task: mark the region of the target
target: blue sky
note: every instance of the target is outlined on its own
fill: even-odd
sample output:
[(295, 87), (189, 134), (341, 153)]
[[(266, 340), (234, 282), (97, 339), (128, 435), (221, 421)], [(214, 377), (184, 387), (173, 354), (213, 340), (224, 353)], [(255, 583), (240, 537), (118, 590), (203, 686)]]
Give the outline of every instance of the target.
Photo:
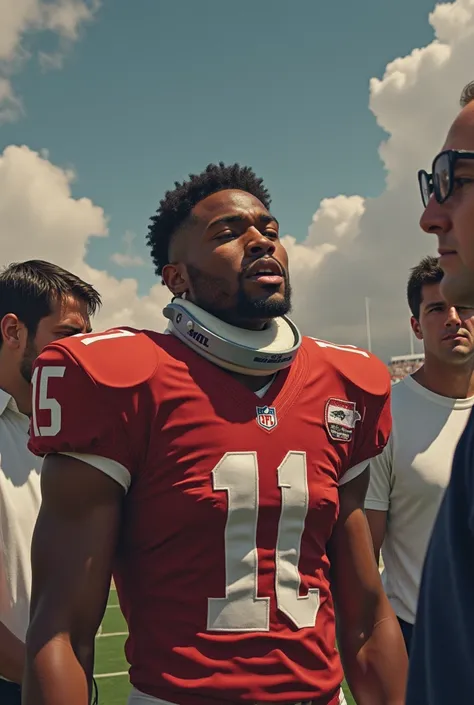
[[(315, 0), (241, 0), (238, 4), (220, 0), (105, 0), (94, 22), (82, 28), (80, 40), (67, 53), (62, 70), (42, 71), (37, 62), (28, 62), (13, 80), (26, 108), (22, 120), (0, 127), (1, 149), (10, 144), (26, 144), (33, 150), (48, 149), (50, 161), (62, 167), (73, 167), (78, 177), (72, 188), (74, 197), (87, 196), (103, 208), (109, 218), (110, 238), (92, 239), (87, 262), (118, 277), (137, 276), (142, 293), (154, 282), (152, 267), (121, 268), (109, 261), (112, 253), (123, 248), (121, 240), (127, 230), (137, 234), (133, 252), (149, 260), (145, 239), (148, 220), (166, 189), (187, 175), (217, 161), (249, 163), (266, 181), (284, 231), (302, 240), (321, 199), (342, 193), (373, 197), (384, 190), (384, 171), (376, 149), (384, 136), (368, 107), (370, 77), (382, 77), (386, 63), (432, 41), (434, 32), (426, 20), (435, 3), (431, 0), (398, 0), (394, 3), (374, 0), (319, 2)], [(42, 33), (27, 37), (29, 51), (50, 51), (55, 39)]]

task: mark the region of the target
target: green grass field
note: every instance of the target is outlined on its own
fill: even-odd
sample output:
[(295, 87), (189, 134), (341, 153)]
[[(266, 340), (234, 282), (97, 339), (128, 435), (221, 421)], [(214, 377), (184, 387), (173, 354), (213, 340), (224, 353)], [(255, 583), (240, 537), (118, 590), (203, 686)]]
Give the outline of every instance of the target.
[[(124, 644), (127, 634), (127, 630), (125, 622), (118, 605), (117, 594), (115, 590), (111, 590), (105, 616), (102, 625), (102, 629), (96, 641), (96, 671), (95, 675), (99, 690), (99, 705), (126, 705), (128, 695), (130, 688), (128, 678), (128, 666), (124, 654)], [(354, 705), (354, 701), (345, 686), (347, 705)]]
[(95, 676), (99, 690), (99, 705), (126, 705), (129, 690), (128, 667), (124, 654), (124, 644), (127, 634), (127, 627), (118, 604), (117, 594), (115, 590), (111, 590), (106, 611), (102, 625), (101, 632), (96, 640), (96, 647)]

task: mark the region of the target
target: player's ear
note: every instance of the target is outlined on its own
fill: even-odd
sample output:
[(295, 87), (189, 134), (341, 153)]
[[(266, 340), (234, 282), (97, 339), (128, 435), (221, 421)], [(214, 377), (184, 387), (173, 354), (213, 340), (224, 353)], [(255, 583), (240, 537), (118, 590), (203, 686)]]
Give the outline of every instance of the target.
[(423, 336), (419, 320), (412, 316), (411, 319), (411, 326), (414, 334), (417, 339), (422, 340)]
[(20, 348), (22, 345), (23, 338), (27, 335), (26, 327), (24, 325), (15, 314), (9, 313), (2, 318), (0, 322), (0, 328), (3, 344), (13, 350)]
[(162, 278), (165, 284), (168, 288), (176, 297), (186, 293), (189, 289), (189, 285), (185, 266), (181, 263), (170, 264), (164, 265), (162, 272)]

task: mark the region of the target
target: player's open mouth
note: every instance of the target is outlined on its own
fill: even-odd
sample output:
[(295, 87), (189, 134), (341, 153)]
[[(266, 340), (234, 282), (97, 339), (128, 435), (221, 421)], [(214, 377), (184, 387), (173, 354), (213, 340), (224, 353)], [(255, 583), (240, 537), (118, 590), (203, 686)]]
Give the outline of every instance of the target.
[(250, 278), (251, 280), (259, 282), (260, 284), (275, 285), (280, 285), (283, 281), (283, 277), (279, 275), (275, 275), (263, 273), (259, 274), (253, 275)]
[(249, 268), (246, 277), (261, 284), (270, 285), (279, 285), (283, 283), (284, 279), (280, 265), (274, 259), (265, 259), (257, 262)]

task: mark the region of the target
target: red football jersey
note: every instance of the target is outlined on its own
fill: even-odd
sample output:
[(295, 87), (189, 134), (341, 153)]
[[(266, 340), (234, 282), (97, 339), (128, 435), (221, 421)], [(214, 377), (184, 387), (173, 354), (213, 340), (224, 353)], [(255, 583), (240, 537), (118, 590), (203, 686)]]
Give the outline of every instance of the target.
[(292, 367), (279, 373), (262, 398), (187, 347), (174, 336), (126, 329), (102, 334), (77, 336), (48, 345), (37, 361), (34, 373), (34, 413), (32, 418), (30, 449), (39, 456), (50, 452), (88, 454), (86, 460), (112, 476), (127, 489), (119, 554), (114, 574), (120, 602), (130, 633), (126, 648), (132, 684), (140, 691), (181, 705), (202, 705), (211, 701), (278, 702), (316, 699), (322, 705), (336, 705), (343, 673), (335, 645), (335, 619), (329, 581), (329, 564), (326, 548), (338, 515), (338, 485), (361, 471), (355, 467), (381, 452), (390, 434), (390, 378), (384, 363), (362, 350), (305, 338)]

